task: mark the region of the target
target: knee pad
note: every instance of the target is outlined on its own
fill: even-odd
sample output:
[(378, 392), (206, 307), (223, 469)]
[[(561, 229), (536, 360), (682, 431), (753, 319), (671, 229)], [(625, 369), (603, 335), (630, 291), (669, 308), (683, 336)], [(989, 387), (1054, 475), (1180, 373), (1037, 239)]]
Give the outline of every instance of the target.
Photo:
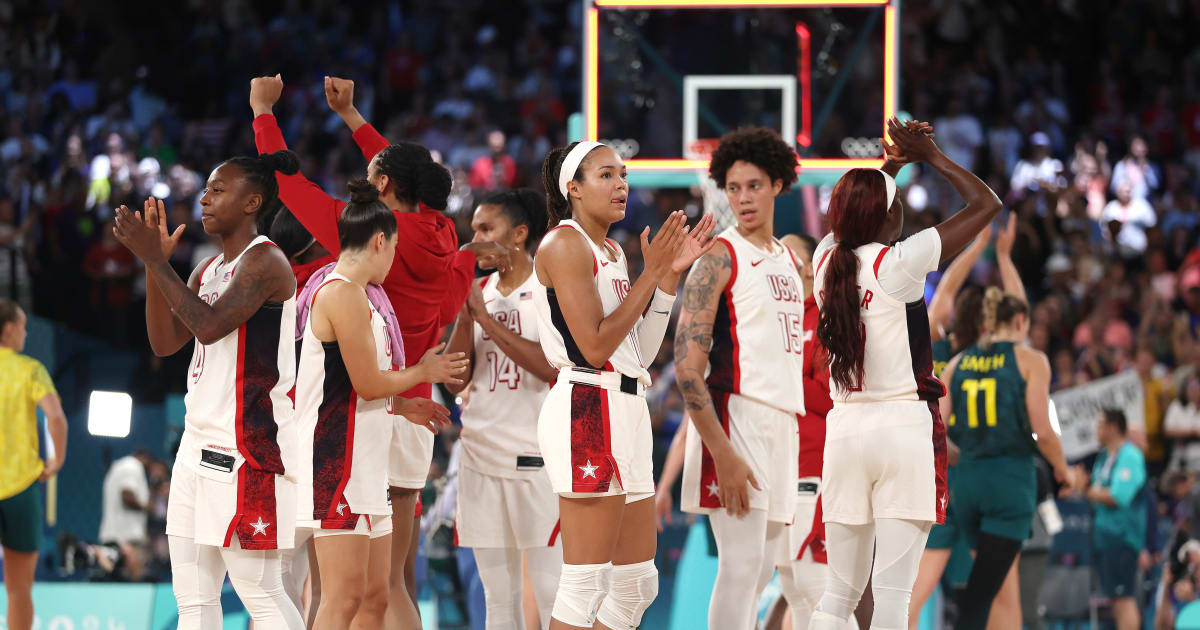
[(597, 617), (601, 623), (614, 630), (633, 630), (638, 627), (645, 611), (654, 600), (658, 592), (658, 572), (652, 559), (635, 564), (614, 566), (612, 572), (611, 587), (599, 610)]
[(602, 564), (563, 564), (559, 584), (551, 616), (569, 625), (581, 627), (590, 627), (594, 624), (600, 603), (609, 591), (613, 568), (611, 563)]

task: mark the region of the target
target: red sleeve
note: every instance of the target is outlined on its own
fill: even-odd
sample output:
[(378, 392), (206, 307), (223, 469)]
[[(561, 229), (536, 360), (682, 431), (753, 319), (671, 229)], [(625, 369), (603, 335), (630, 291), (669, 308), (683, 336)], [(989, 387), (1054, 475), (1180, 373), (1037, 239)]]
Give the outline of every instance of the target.
[[(283, 203), (325, 249), (335, 256), (340, 252), (337, 225), (344, 203), (328, 194), (301, 173), (290, 175), (275, 173), (279, 187), (279, 197)], [(261, 154), (287, 149), (276, 119), (272, 114), (262, 114), (253, 121), (257, 149)]]
[(469, 251), (460, 251), (455, 254), (450, 265), (448, 283), (444, 300), (441, 306), (439, 317), (439, 327), (447, 326), (454, 321), (466, 300), (471, 283), (474, 279), (474, 270), (477, 262), (475, 254)]
[(390, 144), (370, 123), (363, 125), (353, 133), (353, 138), (358, 145), (366, 160), (369, 161), (381, 150)]

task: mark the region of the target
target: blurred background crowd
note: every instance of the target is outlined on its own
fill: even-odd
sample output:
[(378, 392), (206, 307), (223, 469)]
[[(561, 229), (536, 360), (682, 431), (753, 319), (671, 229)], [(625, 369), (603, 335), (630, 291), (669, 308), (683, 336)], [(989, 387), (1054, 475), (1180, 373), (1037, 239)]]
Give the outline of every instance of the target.
[[(148, 354), (141, 312), (145, 289), (141, 268), (108, 230), (113, 207), (155, 196), (166, 199), (172, 223), (190, 224), (172, 262), (183, 275), (212, 249), (198, 223), (197, 195), (209, 170), (224, 157), (255, 151), (246, 91), (251, 76), (280, 72), (286, 88), (276, 112), (290, 147), (301, 156), (303, 173), (329, 191), (344, 191), (347, 178), (364, 173), (364, 163), (340, 120), (325, 105), (320, 81), (325, 74), (353, 78), (358, 109), (390, 139), (418, 141), (434, 150), (455, 176), (450, 208), (465, 242), (474, 201), (487, 191), (539, 185), (540, 162), (549, 147), (566, 143), (566, 117), (581, 108), (580, 3), (557, 1), (412, 0), (379, 3), (368, 9), (341, 2), (194, 0), (173, 4), (0, 0), (0, 294), (19, 300), (30, 312), (142, 357), (128, 389), (144, 401), (184, 387), (185, 352), (163, 362)], [(1200, 2), (1193, 0), (1033, 0), (999, 3), (976, 0), (908, 0), (901, 11), (901, 107), (933, 123), (942, 151), (984, 177), (1019, 218), (1014, 257), (1033, 306), (1031, 344), (1051, 356), (1056, 391), (1132, 368), (1145, 386), (1145, 422), (1133, 430), (1160, 492), (1159, 515), (1188, 540), (1193, 486), (1200, 467), (1200, 221)], [(932, 225), (959, 206), (952, 189), (936, 175), (916, 170), (907, 190), (907, 233)], [(671, 209), (703, 207), (700, 188), (640, 191), (630, 198), (629, 227), (654, 224)], [(663, 452), (682, 416), (683, 405), (672, 383), (669, 344), (663, 346), (651, 405)], [(1146, 547), (1146, 567), (1166, 558), (1170, 538), (1161, 537)], [(985, 284), (998, 276), (987, 255), (973, 269), (972, 281)], [(1187, 562), (1172, 574), (1192, 579)], [(636, 238), (624, 243), (636, 262)]]

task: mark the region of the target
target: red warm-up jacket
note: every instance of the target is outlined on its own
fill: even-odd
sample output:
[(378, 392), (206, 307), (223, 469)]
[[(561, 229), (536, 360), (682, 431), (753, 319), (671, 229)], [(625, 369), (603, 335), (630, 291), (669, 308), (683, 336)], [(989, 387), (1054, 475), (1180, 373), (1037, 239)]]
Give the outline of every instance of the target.
[[(407, 364), (415, 364), (426, 351), (437, 343), (442, 328), (452, 322), (465, 302), (476, 263), (475, 254), (458, 250), (458, 239), (453, 222), (435, 210), (423, 206), (416, 212), (394, 211), (398, 224), (399, 242), (392, 267), (382, 286), (392, 303), (403, 337)], [(322, 246), (335, 256), (340, 252), (337, 223), (345, 203), (331, 196), (301, 174), (287, 175), (276, 172), (280, 199)], [(275, 116), (265, 113), (254, 120), (255, 143), (260, 154), (287, 149)], [(365, 124), (353, 133), (353, 137), (368, 162), (389, 143), (371, 124)], [(430, 397), (432, 385), (424, 384), (404, 394), (409, 397)]]

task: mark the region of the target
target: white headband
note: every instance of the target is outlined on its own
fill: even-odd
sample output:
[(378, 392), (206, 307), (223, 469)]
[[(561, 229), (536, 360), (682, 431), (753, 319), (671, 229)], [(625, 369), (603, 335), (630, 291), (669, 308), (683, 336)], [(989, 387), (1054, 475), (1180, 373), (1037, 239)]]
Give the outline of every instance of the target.
[(895, 199), (897, 191), (897, 185), (893, 177), (884, 171), (876, 169), (884, 179), (887, 193), (887, 205), (885, 209), (890, 209)]
[(581, 141), (574, 148), (569, 151), (562, 164), (558, 181), (559, 189), (564, 198), (569, 199), (567, 188), (567, 183), (574, 178), (583, 159), (594, 149), (601, 146), (607, 146), (602, 143), (593, 141)]

